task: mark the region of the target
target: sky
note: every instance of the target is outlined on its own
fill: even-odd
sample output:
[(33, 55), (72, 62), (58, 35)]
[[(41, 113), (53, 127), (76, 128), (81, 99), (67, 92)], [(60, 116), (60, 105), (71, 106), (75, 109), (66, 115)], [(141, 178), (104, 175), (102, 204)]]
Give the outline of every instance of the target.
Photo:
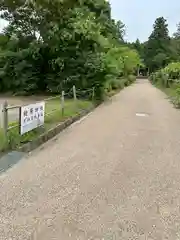
[[(126, 34), (125, 39), (129, 41), (134, 41), (138, 38), (142, 42), (147, 40), (153, 28), (153, 24), (156, 18), (161, 16), (165, 17), (168, 21), (170, 34), (176, 31), (176, 26), (179, 21), (180, 23), (180, 0), (141, 0), (108, 0), (111, 4), (112, 12), (112, 17), (117, 20), (121, 20), (126, 26)], [(0, 19), (0, 32), (7, 23)]]
[(0, 19), (0, 31), (2, 31), (2, 30), (7, 24), (7, 22), (3, 21), (5, 20)]
[(154, 22), (156, 18), (161, 16), (165, 17), (168, 21), (170, 34), (176, 31), (176, 26), (180, 21), (180, 0), (142, 0), (108, 0), (111, 4), (112, 12), (112, 17), (117, 20), (121, 20), (126, 26), (126, 40), (130, 41), (134, 41), (138, 38), (142, 42), (147, 40), (149, 36), (152, 31)]

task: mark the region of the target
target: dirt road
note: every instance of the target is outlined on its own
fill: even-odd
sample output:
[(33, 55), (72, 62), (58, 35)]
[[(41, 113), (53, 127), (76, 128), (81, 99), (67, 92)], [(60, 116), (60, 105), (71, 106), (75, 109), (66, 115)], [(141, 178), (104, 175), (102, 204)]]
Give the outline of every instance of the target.
[(146, 81), (142, 80), (125, 89), (111, 101), (98, 108), (85, 119), (69, 128), (52, 141), (46, 144), (0, 177), (0, 239), (27, 240), (101, 240), (136, 240), (166, 240), (180, 240), (180, 112), (169, 103), (164, 94), (152, 86)]

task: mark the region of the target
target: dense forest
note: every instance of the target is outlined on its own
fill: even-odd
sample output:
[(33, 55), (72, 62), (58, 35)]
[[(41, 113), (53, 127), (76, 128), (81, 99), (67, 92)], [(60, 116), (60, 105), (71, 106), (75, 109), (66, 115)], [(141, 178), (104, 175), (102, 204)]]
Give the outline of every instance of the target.
[(79, 89), (88, 89), (94, 86), (96, 98), (101, 98), (104, 92), (112, 88), (120, 88), (123, 84), (128, 85), (134, 79), (132, 75), (136, 74), (137, 68), (141, 63), (139, 55), (135, 49), (130, 47), (123, 39), (125, 30), (124, 24), (120, 21), (113, 20), (111, 16), (111, 8), (109, 3), (104, 0), (55, 0), (51, 1), (47, 0), (19, 0), (15, 1), (9, 0), (3, 0), (0, 7), (1, 18), (6, 20), (10, 23), (3, 31), (0, 36), (0, 92), (9, 92), (26, 94), (45, 93), (57, 93), (70, 88), (74, 85)]
[(135, 42), (131, 43), (128, 43), (128, 46), (133, 49), (136, 49), (140, 56), (140, 57), (146, 68), (149, 68), (150, 73), (154, 72), (166, 66), (170, 63), (172, 62), (176, 62), (180, 61), (180, 24), (178, 24), (177, 29), (177, 31), (172, 35), (174, 36), (170, 37), (169, 32), (167, 21), (164, 17), (160, 17), (155, 20), (155, 22), (153, 26), (153, 30), (147, 41), (142, 43), (141, 43), (138, 38)]

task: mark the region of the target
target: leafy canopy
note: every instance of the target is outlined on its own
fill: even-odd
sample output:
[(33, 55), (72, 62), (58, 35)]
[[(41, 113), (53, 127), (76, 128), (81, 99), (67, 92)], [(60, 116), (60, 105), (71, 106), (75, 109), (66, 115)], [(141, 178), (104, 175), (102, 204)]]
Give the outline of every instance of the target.
[(9, 21), (8, 27), (4, 29), (4, 33), (0, 37), (0, 91), (6, 91), (21, 92), (24, 94), (28, 94), (40, 92), (59, 93), (62, 89), (66, 90), (75, 85), (80, 89), (95, 87), (97, 98), (101, 98), (105, 89), (104, 87), (108, 81), (132, 74), (136, 71), (137, 65), (141, 63), (137, 52), (125, 46), (123, 38), (124, 36), (124, 24), (120, 21), (116, 22), (111, 17), (111, 11), (110, 4), (104, 0), (55, 0), (51, 1), (47, 0), (20, 0), (16, 1), (10, 0), (3, 0), (0, 9), (2, 12), (2, 18)]

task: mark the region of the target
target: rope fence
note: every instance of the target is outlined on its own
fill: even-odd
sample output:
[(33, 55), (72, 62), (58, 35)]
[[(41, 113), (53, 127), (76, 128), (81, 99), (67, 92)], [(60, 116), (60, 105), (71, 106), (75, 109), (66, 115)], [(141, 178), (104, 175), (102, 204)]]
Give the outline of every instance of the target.
[[(76, 89), (74, 85), (68, 92), (62, 91), (60, 95), (55, 96), (44, 99), (42, 101), (32, 102), (33, 105), (34, 104), (42, 102), (46, 103), (45, 104), (45, 109), (44, 113), (45, 121), (50, 117), (57, 113), (62, 115), (60, 116), (64, 116), (66, 109), (68, 105), (68, 102), (73, 101), (73, 104), (78, 104), (78, 101), (88, 96), (89, 100), (93, 100), (94, 98), (94, 88), (89, 89), (85, 90)], [(21, 125), (21, 108), (27, 105), (19, 105), (10, 106), (6, 100), (2, 105), (1, 114), (1, 123), (0, 127), (6, 137), (8, 137), (8, 132), (11, 130), (18, 128), (20, 129)], [(30, 103), (31, 104), (27, 104), (30, 105), (32, 104)]]

